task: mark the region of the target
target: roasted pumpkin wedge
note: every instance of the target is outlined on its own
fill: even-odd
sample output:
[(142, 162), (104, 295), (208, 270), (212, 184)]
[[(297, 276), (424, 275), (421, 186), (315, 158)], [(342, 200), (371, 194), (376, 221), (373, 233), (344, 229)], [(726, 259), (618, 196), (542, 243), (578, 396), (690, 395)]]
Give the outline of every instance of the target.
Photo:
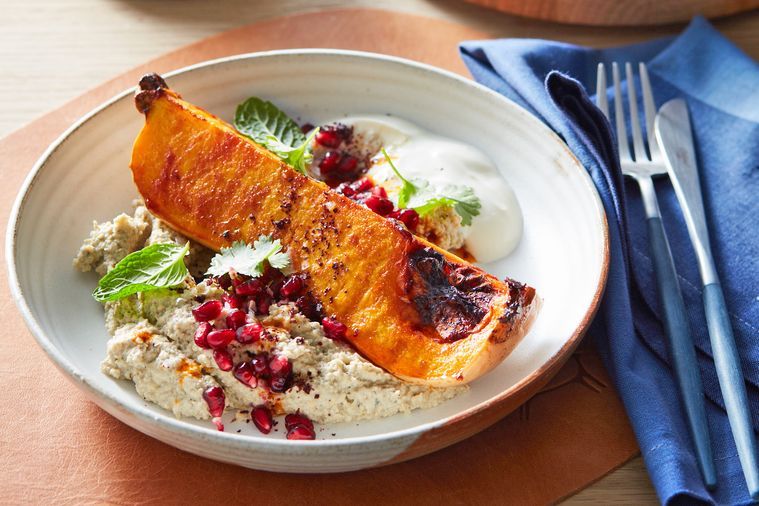
[(500, 363), (526, 334), (537, 311), (538, 301), (534, 289), (511, 280), (503, 281), (416, 236), (402, 226), (331, 190), (323, 183), (296, 172), (277, 157), (218, 118), (182, 100), (159, 76), (152, 74), (142, 78), (135, 103), (147, 120), (134, 145), (131, 164), (134, 180), (150, 211), (181, 233), (215, 250), (239, 240), (251, 243), (263, 233), (279, 238), (290, 254), (295, 270), (306, 273), (309, 292), (323, 304), (324, 311), (348, 327), (346, 340), (368, 360), (405, 381), (441, 386), (470, 382)]

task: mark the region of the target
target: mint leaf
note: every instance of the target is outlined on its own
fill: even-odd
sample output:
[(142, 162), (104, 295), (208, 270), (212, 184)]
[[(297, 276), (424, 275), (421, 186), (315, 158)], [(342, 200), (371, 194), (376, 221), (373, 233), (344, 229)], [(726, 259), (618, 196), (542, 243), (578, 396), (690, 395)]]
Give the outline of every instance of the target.
[(264, 262), (268, 262), (271, 267), (281, 270), (287, 268), (291, 262), (288, 253), (281, 252), (282, 246), (279, 240), (274, 240), (269, 236), (260, 236), (254, 243), (252, 247), (244, 242), (238, 241), (228, 248), (222, 248), (220, 252), (212, 258), (210, 266), (206, 274), (213, 276), (221, 276), (231, 271), (253, 277), (259, 277), (264, 271)]
[(306, 138), (297, 123), (270, 102), (256, 97), (250, 97), (244, 102), (238, 105), (235, 115), (234, 125), (237, 130), (274, 153), (289, 165), (305, 175), (307, 166), (311, 162), (312, 158), (310, 147), (312, 139), (316, 134), (316, 129)]
[(433, 187), (426, 181), (417, 179), (411, 180), (406, 179), (397, 168), (384, 148), (380, 149), (395, 175), (401, 180), (402, 185), (398, 195), (398, 208), (412, 208), (422, 217), (440, 207), (447, 206), (453, 206), (455, 211), (459, 214), (463, 226), (471, 226), (472, 218), (480, 214), (481, 204), (472, 187), (461, 185), (445, 185), (439, 188)]
[(189, 242), (183, 246), (172, 243), (164, 243), (154, 244), (128, 255), (115, 265), (113, 269), (100, 279), (98, 286), (93, 292), (93, 296), (98, 302), (112, 301), (120, 299), (136, 293), (177, 286), (185, 280), (189, 273), (184, 262), (184, 258), (189, 252)]
[(273, 137), (283, 144), (292, 147), (302, 144), (306, 139), (298, 124), (272, 103), (256, 97), (251, 97), (237, 106), (235, 115), (234, 126), (241, 132), (260, 144), (267, 146), (267, 138)]
[(276, 138), (272, 136), (267, 137), (266, 147), (299, 172), (307, 176), (307, 167), (312, 162), (313, 156), (310, 147), (313, 140), (319, 128), (312, 131), (303, 143), (295, 147), (291, 147), (281, 142)]

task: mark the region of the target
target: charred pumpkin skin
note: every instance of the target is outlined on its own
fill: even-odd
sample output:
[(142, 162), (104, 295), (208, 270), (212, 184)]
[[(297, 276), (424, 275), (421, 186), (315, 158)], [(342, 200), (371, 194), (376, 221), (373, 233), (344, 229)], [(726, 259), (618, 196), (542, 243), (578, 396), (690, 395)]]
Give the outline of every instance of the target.
[(336, 192), (320, 182), (304, 176), (218, 118), (182, 100), (158, 75), (145, 76), (135, 102), (147, 120), (134, 145), (131, 164), (134, 180), (150, 211), (178, 231), (215, 250), (239, 240), (251, 243), (263, 233), (280, 239), (291, 256), (294, 269), (307, 273), (310, 292), (322, 302), (326, 314), (334, 316), (349, 328), (346, 338), (366, 359), (407, 381), (442, 386), (469, 382), (494, 367), (515, 347), (527, 331), (536, 312), (537, 300), (533, 289), (517, 283), (501, 281)]

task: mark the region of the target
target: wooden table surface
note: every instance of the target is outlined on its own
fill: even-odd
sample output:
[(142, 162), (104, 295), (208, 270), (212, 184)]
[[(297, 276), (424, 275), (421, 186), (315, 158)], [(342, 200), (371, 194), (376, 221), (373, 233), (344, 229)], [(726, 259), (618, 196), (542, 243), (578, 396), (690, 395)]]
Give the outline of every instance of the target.
[[(680, 26), (633, 29), (573, 27), (515, 18), (453, 0), (369, 0), (347, 1), (299, 0), (236, 0), (224, 1), (188, 0), (1, 0), (0, 9), (0, 138), (6, 135), (40, 115), (62, 104), (100, 82), (142, 62), (200, 38), (260, 20), (286, 14), (338, 7), (359, 6), (389, 9), (431, 16), (466, 24), (499, 36), (548, 38), (589, 45), (603, 46), (623, 44), (678, 32)], [(655, 504), (657, 500), (640, 457), (629, 463), (568, 500), (565, 504)], [(759, 11), (715, 21), (717, 27), (754, 58), (759, 59)]]

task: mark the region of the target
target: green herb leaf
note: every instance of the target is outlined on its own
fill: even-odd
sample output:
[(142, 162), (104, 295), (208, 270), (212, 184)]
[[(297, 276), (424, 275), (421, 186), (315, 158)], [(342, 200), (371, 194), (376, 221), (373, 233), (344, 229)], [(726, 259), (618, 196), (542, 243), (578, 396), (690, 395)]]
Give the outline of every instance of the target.
[(272, 103), (256, 97), (251, 97), (237, 106), (234, 123), (238, 131), (251, 138), (258, 143), (267, 146), (267, 139), (272, 137), (288, 147), (295, 147), (303, 143), (306, 139), (298, 124)]
[(183, 259), (189, 252), (189, 243), (183, 246), (172, 243), (159, 243), (147, 247), (128, 255), (115, 265), (113, 269), (100, 279), (98, 286), (93, 293), (93, 297), (100, 302), (117, 300), (136, 293), (177, 286), (185, 280), (189, 273)]
[(274, 240), (269, 236), (261, 235), (252, 247), (244, 242), (238, 241), (228, 248), (222, 248), (220, 252), (212, 258), (210, 266), (206, 274), (214, 276), (221, 276), (231, 271), (254, 277), (262, 275), (264, 268), (264, 262), (268, 262), (271, 267), (281, 270), (286, 269), (290, 263), (290, 258), (288, 254), (282, 251), (282, 246), (279, 240)]
[(310, 148), (312, 139), (316, 134), (316, 129), (306, 138), (297, 123), (270, 102), (256, 97), (251, 97), (237, 106), (234, 125), (237, 130), (268, 149), (294, 168), (305, 175), (307, 166), (313, 160)]
[(395, 174), (401, 181), (402, 185), (398, 195), (398, 208), (412, 208), (421, 216), (428, 214), (440, 207), (447, 206), (453, 206), (455, 211), (460, 215), (462, 226), (471, 226), (472, 218), (480, 213), (481, 203), (471, 187), (462, 185), (445, 185), (439, 188), (433, 187), (427, 181), (416, 179), (408, 180), (401, 174), (384, 148), (381, 149), (386, 160)]
[(278, 155), (281, 159), (301, 173), (307, 176), (307, 166), (311, 163), (313, 156), (310, 147), (313, 140), (319, 128), (312, 131), (303, 143), (295, 147), (291, 147), (281, 142), (276, 138), (272, 136), (267, 137), (266, 147), (273, 152)]

